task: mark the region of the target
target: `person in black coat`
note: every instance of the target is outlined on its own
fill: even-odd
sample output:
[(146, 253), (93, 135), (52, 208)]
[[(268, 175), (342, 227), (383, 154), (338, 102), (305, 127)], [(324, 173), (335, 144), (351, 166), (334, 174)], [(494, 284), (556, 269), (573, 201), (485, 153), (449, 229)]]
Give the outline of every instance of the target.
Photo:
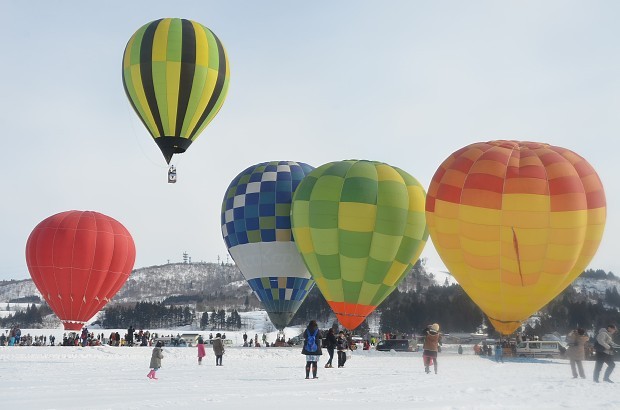
[(338, 335), (336, 345), (338, 357), (338, 367), (340, 368), (344, 367), (346, 360), (346, 356), (348, 348), (349, 350), (349, 345), (346, 337), (344, 331), (340, 331)]
[(302, 354), (306, 355), (306, 366), (305, 368), (306, 378), (308, 380), (311, 367), (314, 379), (318, 378), (317, 373), (317, 364), (320, 357), (322, 355), (321, 344), (322, 335), (315, 320), (311, 320), (303, 334), (305, 340), (303, 345)]
[(329, 355), (329, 359), (326, 364), (324, 368), (333, 368), (332, 363), (335, 347), (336, 349), (336, 344), (337, 342), (336, 337), (334, 333), (334, 329), (330, 328), (327, 334), (325, 339), (326, 347), (327, 350)]

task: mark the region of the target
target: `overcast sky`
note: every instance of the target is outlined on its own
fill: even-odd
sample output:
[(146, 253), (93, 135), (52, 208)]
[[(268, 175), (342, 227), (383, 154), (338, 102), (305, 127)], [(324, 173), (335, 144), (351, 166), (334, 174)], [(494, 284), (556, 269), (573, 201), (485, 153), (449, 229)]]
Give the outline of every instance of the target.
[[(371, 159), (397, 166), (415, 176), (426, 188), (439, 164), (454, 151), (473, 142), (498, 139), (541, 141), (571, 149), (586, 158), (597, 170), (607, 191), (608, 217), (604, 239), (590, 267), (620, 273), (620, 186), (620, 142), (620, 1), (183, 1), (31, 2), (5, 0), (0, 4), (3, 20), (1, 26), (0, 105), (4, 168), (0, 209), (0, 280), (29, 278), (23, 251), (29, 234), (40, 221), (56, 213), (71, 209), (99, 211), (120, 221), (132, 233), (137, 249), (136, 268), (181, 260), (184, 250), (196, 261), (215, 261), (228, 255), (220, 231), (220, 203), (230, 181), (247, 166), (270, 160), (296, 160), (315, 166), (341, 159)], [(164, 16), (193, 19), (215, 31), (227, 50), (231, 67), (229, 93), (221, 111), (186, 153), (177, 157), (178, 184), (168, 184), (164, 157), (127, 102), (121, 79), (121, 59), (126, 42), (141, 25)], [(429, 267), (443, 267), (430, 239), (423, 253)]]

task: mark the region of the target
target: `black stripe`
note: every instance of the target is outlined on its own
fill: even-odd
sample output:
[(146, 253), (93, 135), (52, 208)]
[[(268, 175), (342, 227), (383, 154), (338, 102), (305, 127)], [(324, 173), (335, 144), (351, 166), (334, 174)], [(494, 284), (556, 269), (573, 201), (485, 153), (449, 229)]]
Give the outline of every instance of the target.
[(153, 82), (152, 67), (152, 57), (154, 37), (155, 31), (162, 19), (153, 22), (146, 28), (140, 47), (140, 69), (142, 81), (142, 85), (148, 105), (160, 135), (161, 136), (165, 135), (158, 106)]
[(183, 124), (186, 115), (193, 84), (196, 60), (196, 36), (193, 24), (188, 20), (182, 18), (182, 38), (181, 65), (178, 100), (177, 105), (177, 114), (176, 121), (175, 136), (180, 137)]
[(218, 58), (219, 62), (218, 71), (218, 75), (214, 89), (210, 99), (205, 109), (191, 134), (188, 138), (193, 139), (196, 133), (209, 115), (219, 98), (224, 86), (226, 74), (226, 67), (227, 69), (225, 54), (223, 47), (218, 37), (214, 33), (209, 30), (209, 31), (213, 36), (216, 42), (218, 50)]

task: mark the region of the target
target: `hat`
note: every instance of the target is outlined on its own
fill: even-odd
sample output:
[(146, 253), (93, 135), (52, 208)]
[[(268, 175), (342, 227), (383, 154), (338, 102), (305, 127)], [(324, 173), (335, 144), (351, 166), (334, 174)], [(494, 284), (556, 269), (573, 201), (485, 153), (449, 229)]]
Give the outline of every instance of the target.
[(431, 330), (434, 330), (432, 331), (438, 332), (439, 330), (439, 325), (436, 323), (435, 323), (430, 326)]

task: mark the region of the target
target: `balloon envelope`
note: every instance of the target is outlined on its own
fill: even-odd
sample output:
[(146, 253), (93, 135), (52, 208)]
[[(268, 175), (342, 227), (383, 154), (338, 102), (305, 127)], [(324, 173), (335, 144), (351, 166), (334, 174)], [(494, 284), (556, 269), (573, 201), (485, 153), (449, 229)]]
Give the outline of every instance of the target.
[(273, 324), (280, 330), (287, 326), (314, 284), (295, 246), (291, 231), (290, 212), (292, 196), (301, 181), (313, 168), (307, 164), (288, 161), (276, 161), (262, 163), (249, 167), (232, 180), (227, 190), (222, 204), (221, 223), (223, 237), (230, 254), (256, 295), (263, 304)]
[(428, 237), (424, 213), (425, 193), (423, 188), (415, 178), (399, 169), (380, 162), (348, 160), (326, 164), (313, 171), (303, 180), (294, 196), (291, 217), (296, 244), (307, 266), (323, 295), (337, 316), (340, 323), (348, 329), (355, 329), (391, 293), (410, 270), (419, 257)]
[(164, 18), (149, 23), (140, 28), (130, 39), (124, 51), (122, 76), (125, 92), (132, 106), (158, 145), (168, 163), (174, 154), (184, 152), (214, 117), (222, 106), (227, 93), (229, 81), (229, 66), (225, 50), (219, 39), (205, 26), (190, 20), (174, 18)]
[(39, 223), (30, 234), (26, 246), (26, 261), (32, 279), (46, 301), (62, 322), (66, 330), (80, 330), (86, 321), (93, 317), (121, 288), (129, 276), (135, 260), (135, 246), (131, 236), (124, 226), (114, 219), (100, 213), (89, 211), (67, 211), (52, 216)]
[(446, 266), (473, 300), (489, 317), (496, 329), (504, 334), (510, 334), (527, 318), (545, 305), (571, 283), (585, 268), (594, 255), (602, 237), (606, 216), (606, 202), (603, 187), (597, 173), (587, 161), (570, 150), (541, 143), (499, 140), (472, 144), (455, 152), (444, 161), (436, 172), (429, 187), (426, 205), (426, 213), (431, 237), (436, 249)]

